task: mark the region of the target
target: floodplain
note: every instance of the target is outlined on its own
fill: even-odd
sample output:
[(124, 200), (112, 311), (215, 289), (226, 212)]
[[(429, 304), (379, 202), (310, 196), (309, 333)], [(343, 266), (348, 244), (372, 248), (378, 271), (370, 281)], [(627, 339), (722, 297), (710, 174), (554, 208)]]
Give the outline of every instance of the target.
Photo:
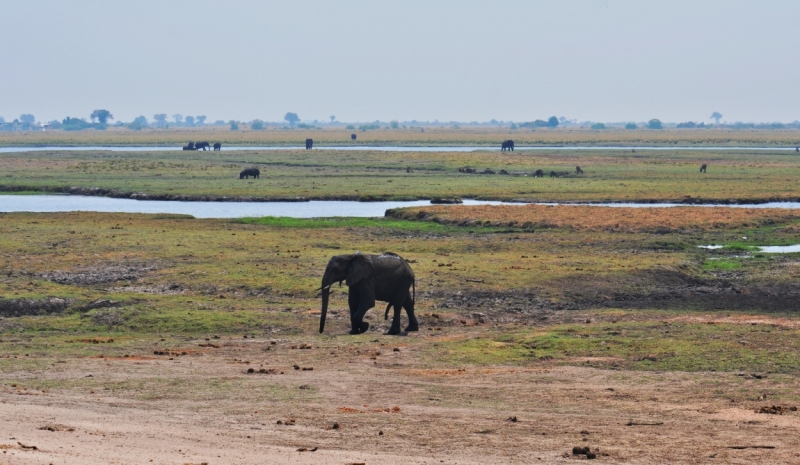
[[(800, 443), (800, 317), (800, 256), (758, 252), (753, 246), (800, 244), (800, 215), (793, 210), (686, 206), (664, 209), (529, 205), (486, 207), (442, 206), (394, 210), (382, 218), (280, 218), (198, 219), (187, 216), (79, 212), (75, 213), (0, 213), (0, 463), (316, 463), (570, 463), (588, 458), (572, 449), (587, 447), (600, 463), (794, 463)], [(456, 197), (572, 201), (687, 200), (739, 202), (797, 198), (797, 160), (792, 153), (668, 151), (414, 153), (314, 151), (264, 153), (37, 153), (0, 155), (4, 190), (33, 194), (77, 187), (115, 193), (209, 197), (409, 198)], [(348, 336), (347, 287), (334, 287), (325, 334), (318, 334), (320, 278), (330, 256), (357, 251), (400, 253), (414, 268), (420, 332), (388, 337), (381, 304), (367, 314), (372, 329), (364, 335)], [(236, 180), (240, 166), (263, 166), (261, 180)], [(509, 170), (509, 176), (458, 173), (462, 166)], [(553, 178), (524, 176), (540, 168), (571, 174)], [(698, 173), (700, 162), (709, 164), (708, 173)]]

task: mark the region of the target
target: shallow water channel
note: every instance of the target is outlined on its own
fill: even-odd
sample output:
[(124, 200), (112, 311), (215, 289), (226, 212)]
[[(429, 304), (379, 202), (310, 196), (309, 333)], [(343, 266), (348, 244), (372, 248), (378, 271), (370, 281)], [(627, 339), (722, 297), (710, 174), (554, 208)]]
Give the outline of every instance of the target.
[[(169, 201), (159, 200), (140, 200), (90, 196), (66, 195), (0, 195), (0, 212), (60, 212), (81, 211), (100, 212), (185, 214), (200, 218), (229, 218), (275, 216), (302, 218), (325, 217), (383, 217), (387, 209), (410, 207), (430, 206), (431, 202), (427, 200), (413, 201), (392, 201), (370, 202), (346, 201), (248, 202)], [(667, 203), (617, 203), (571, 204), (544, 203), (543, 205), (583, 205), (603, 207), (660, 208), (679, 208), (686, 205)], [(712, 208), (775, 208), (800, 209), (800, 202), (776, 202), (756, 205), (691, 205)], [(526, 205), (521, 203), (464, 199), (462, 205)]]

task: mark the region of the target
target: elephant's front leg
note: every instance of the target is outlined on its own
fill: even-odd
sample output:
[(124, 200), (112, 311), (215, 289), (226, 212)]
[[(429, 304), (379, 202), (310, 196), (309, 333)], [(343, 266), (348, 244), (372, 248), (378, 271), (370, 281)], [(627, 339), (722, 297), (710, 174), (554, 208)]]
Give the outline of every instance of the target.
[(351, 321), (351, 329), (349, 334), (360, 334), (366, 332), (369, 327), (369, 323), (363, 321), (364, 316), (371, 306), (374, 305), (374, 300), (372, 305), (368, 305), (367, 299), (365, 299), (366, 293), (359, 289), (355, 286), (351, 286), (348, 297)]

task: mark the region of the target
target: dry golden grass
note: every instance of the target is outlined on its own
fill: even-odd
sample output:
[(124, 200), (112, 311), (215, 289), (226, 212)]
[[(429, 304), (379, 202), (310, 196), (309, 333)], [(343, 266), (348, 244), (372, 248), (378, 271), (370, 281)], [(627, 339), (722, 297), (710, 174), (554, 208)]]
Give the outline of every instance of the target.
[[(599, 131), (584, 129), (528, 129), (512, 130), (505, 128), (425, 128), (424, 133), (419, 129), (382, 129), (365, 131), (342, 129), (271, 129), (254, 131), (245, 128), (234, 132), (224, 126), (218, 127), (132, 130), (119, 128), (110, 128), (104, 131), (95, 130), (0, 133), (0, 146), (57, 145), (173, 145), (180, 146), (189, 141), (207, 140), (225, 145), (303, 145), (305, 138), (313, 138), (316, 144), (339, 145), (474, 145), (498, 146), (504, 139), (513, 139), (518, 146), (535, 145), (578, 146), (582, 145), (623, 146), (649, 145), (722, 146), (800, 146), (800, 131), (791, 129), (779, 130), (679, 129), (652, 130), (642, 129), (633, 130), (613, 129)], [(357, 133), (358, 141), (354, 144), (350, 139), (351, 133)]]
[(495, 224), (524, 225), (528, 222), (531, 227), (566, 227), (584, 231), (610, 230), (632, 232), (648, 232), (660, 230), (700, 229), (704, 230), (736, 228), (776, 223), (782, 223), (800, 218), (800, 211), (777, 209), (694, 207), (655, 208), (598, 207), (573, 205), (551, 206), (533, 204), (522, 206), (442, 206), (399, 210), (395, 215), (407, 218), (415, 218), (423, 211), (428, 214), (427, 218), (433, 217), (448, 222), (463, 224), (476, 224), (480, 222)]

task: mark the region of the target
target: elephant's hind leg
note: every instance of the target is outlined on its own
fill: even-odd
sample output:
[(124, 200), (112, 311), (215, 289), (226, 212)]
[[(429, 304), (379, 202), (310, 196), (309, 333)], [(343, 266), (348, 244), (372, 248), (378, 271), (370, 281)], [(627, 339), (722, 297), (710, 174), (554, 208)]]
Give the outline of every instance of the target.
[(414, 312), (414, 302), (410, 294), (406, 294), (406, 297), (403, 306), (406, 310), (408, 316), (409, 322), (408, 326), (405, 329), (405, 331), (419, 331), (419, 324)]

